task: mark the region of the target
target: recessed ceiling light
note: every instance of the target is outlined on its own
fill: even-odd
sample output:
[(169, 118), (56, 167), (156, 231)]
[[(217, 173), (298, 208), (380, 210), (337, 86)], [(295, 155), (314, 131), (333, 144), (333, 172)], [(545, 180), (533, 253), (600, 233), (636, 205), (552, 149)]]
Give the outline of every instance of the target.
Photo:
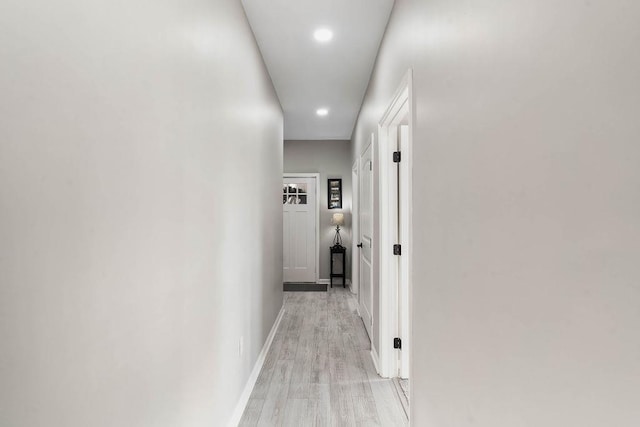
[(314, 33), (314, 38), (319, 42), (326, 42), (330, 41), (333, 37), (333, 33), (330, 29), (326, 28), (318, 28)]
[(318, 116), (327, 116), (329, 111), (325, 108), (321, 108), (316, 111), (316, 112)]

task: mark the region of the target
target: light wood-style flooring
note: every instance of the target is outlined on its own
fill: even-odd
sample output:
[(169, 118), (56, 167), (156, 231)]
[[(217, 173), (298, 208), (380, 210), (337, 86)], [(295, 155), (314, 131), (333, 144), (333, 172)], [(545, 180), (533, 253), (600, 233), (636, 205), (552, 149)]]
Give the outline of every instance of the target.
[(361, 320), (356, 311), (357, 303), (354, 295), (340, 287), (335, 287), (326, 292), (285, 292), (285, 311), (284, 315), (240, 423), (242, 426), (407, 426), (408, 422), (392, 381), (378, 377), (370, 355), (370, 343)]

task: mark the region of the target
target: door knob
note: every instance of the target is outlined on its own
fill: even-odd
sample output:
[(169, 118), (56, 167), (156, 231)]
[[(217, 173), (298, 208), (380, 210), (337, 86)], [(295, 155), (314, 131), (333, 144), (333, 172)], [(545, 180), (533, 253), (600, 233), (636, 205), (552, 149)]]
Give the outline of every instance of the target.
[(360, 243), (356, 245), (358, 246), (357, 247), (361, 248), (364, 246), (362, 245), (364, 244)]

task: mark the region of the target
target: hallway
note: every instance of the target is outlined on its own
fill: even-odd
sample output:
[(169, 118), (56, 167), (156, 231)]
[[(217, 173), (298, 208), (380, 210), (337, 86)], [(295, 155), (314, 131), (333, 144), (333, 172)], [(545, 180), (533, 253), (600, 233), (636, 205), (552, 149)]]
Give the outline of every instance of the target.
[(385, 426), (407, 426), (407, 420), (391, 380), (382, 379), (377, 375), (370, 356), (370, 344), (361, 320), (356, 311), (357, 303), (355, 296), (348, 291), (337, 286), (326, 292), (285, 292), (285, 313), (273, 342), (242, 419), (240, 426), (272, 425), (299, 426), (305, 425), (322, 426), (378, 425)]
[[(640, 418), (640, 0), (484, 0), (461, 2), (442, 0), (288, 0), (83, 1), (6, 0), (0, 20), (0, 427), (224, 427), (285, 425), (455, 427), (639, 427)], [(283, 292), (286, 268), (304, 270), (305, 282), (323, 285), (334, 273), (341, 259), (340, 275), (360, 297), (339, 286), (323, 293)], [(410, 414), (402, 404), (403, 385), (377, 376), (395, 372), (410, 365)], [(283, 175), (315, 179), (286, 186)], [(339, 228), (343, 248), (332, 248)], [(297, 216), (285, 226), (285, 208)]]

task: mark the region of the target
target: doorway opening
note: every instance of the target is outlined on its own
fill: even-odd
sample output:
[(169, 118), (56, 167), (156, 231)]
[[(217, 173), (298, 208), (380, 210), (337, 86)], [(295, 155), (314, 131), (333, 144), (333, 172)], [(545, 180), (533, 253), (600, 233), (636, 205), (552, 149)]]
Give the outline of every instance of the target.
[(283, 191), (282, 195), (283, 207), (283, 281), (287, 284), (317, 284), (319, 280), (319, 255), (318, 251), (319, 231), (319, 173), (289, 173), (283, 175)]
[(411, 337), (412, 283), (411, 271), (412, 251), (411, 231), (412, 227), (412, 184), (411, 180), (412, 158), (413, 103), (412, 94), (412, 73), (410, 69), (403, 79), (396, 93), (379, 123), (378, 132), (379, 232), (380, 237), (379, 254), (379, 303), (380, 345), (379, 364), (381, 376), (402, 379), (403, 388), (407, 390), (406, 396), (410, 396), (411, 348), (412, 341)]

